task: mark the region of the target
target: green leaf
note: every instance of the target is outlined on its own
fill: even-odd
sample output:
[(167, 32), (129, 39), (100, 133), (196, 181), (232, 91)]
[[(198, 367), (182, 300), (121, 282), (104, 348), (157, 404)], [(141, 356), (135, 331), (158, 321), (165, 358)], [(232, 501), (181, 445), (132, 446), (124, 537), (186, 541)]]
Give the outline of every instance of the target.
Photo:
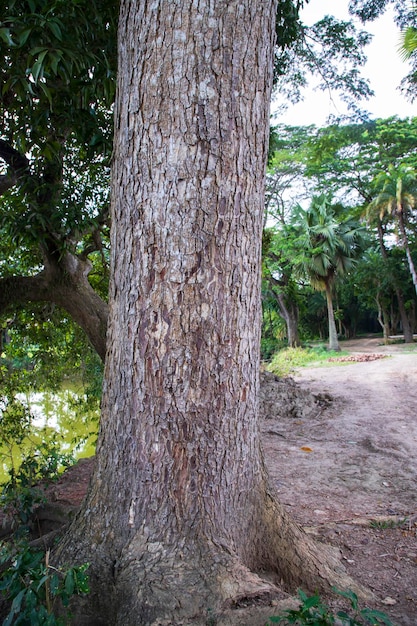
[(47, 99), (51, 110), (53, 109), (53, 105), (52, 96), (51, 92), (45, 83), (41, 82), (40, 81), (39, 86), (40, 88), (43, 92)]
[(57, 574), (53, 574), (50, 578), (50, 592), (52, 596), (58, 595), (57, 594), (60, 586), (60, 582), (59, 578)]
[(49, 57), (52, 71), (56, 76), (58, 73), (58, 66), (61, 60), (62, 56), (62, 51), (60, 50), (54, 50), (52, 52), (51, 50)]
[(47, 574), (45, 574), (38, 582), (36, 586), (36, 590), (38, 593), (42, 586), (44, 586), (48, 579), (49, 579), (49, 575)]
[(393, 624), (386, 614), (377, 610), (369, 609), (370, 608), (365, 608), (360, 611), (360, 614), (364, 617), (374, 625), (379, 624), (384, 624), (387, 626), (393, 626)]
[(70, 596), (74, 593), (75, 583), (74, 578), (74, 574), (72, 569), (70, 569), (67, 573), (65, 577), (65, 580), (64, 585), (66, 593)]
[(338, 588), (333, 587), (333, 591), (339, 595), (349, 600), (353, 609), (357, 611), (358, 603), (358, 598), (357, 596), (353, 591), (349, 590), (345, 591), (337, 589)]
[(54, 35), (59, 41), (62, 41), (62, 32), (60, 27), (57, 21), (55, 20), (48, 23), (48, 26), (51, 31)]
[(305, 608), (309, 609), (313, 607), (317, 607), (320, 603), (320, 597), (318, 596), (312, 596), (304, 600), (304, 604)]
[(10, 611), (6, 618), (3, 622), (2, 626), (12, 626), (14, 619), (14, 613)]
[(26, 594), (26, 589), (22, 589), (13, 600), (11, 608), (11, 612), (15, 613), (19, 613), (21, 609), (21, 605), (24, 598)]
[(32, 31), (32, 28), (27, 28), (20, 32), (18, 36), (18, 44), (21, 48), (26, 43)]
[(32, 74), (35, 84), (38, 83), (39, 78), (43, 78), (44, 69), (44, 65), (43, 63), (46, 56), (48, 52), (48, 49), (41, 51), (36, 61), (32, 67)]
[(13, 41), (10, 33), (10, 29), (6, 27), (1, 27), (0, 30), (0, 39), (2, 39), (7, 45), (12, 46), (13, 46)]

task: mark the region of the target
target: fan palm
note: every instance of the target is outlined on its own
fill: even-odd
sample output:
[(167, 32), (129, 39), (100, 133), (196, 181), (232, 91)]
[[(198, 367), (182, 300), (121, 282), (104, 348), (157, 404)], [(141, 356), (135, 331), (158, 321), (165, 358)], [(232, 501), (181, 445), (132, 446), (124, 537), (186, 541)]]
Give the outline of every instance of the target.
[(401, 55), (404, 60), (408, 60), (417, 48), (417, 28), (410, 26), (401, 33), (401, 38), (399, 50)]
[(299, 239), (301, 252), (299, 264), (308, 276), (313, 288), (325, 292), (328, 312), (329, 336), (329, 350), (340, 350), (336, 328), (333, 304), (333, 288), (336, 278), (346, 273), (352, 268), (364, 246), (363, 229), (358, 222), (343, 215), (344, 208), (339, 205), (332, 205), (328, 198), (322, 196), (313, 199), (311, 206), (308, 210), (298, 209), (296, 218), (300, 235)]
[(367, 208), (367, 215), (369, 219), (377, 213), (381, 221), (386, 216), (392, 216), (397, 227), (399, 246), (404, 249), (406, 255), (410, 273), (417, 293), (417, 276), (413, 259), (411, 253), (407, 231), (407, 223), (412, 213), (417, 201), (417, 177), (412, 169), (402, 166), (396, 167), (390, 166), (387, 172), (380, 173), (375, 179), (374, 186), (377, 193), (376, 197), (371, 201)]

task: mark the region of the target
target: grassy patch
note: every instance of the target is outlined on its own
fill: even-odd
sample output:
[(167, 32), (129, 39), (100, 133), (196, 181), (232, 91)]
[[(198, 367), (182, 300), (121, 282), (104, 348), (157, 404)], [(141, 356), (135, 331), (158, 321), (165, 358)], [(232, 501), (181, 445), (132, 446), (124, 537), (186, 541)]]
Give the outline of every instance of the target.
[(346, 351), (338, 352), (328, 350), (322, 345), (303, 348), (302, 347), (292, 348), (287, 348), (274, 354), (271, 361), (266, 367), (267, 371), (271, 372), (281, 377), (289, 375), (293, 371), (298, 368), (308, 366), (314, 363), (320, 363), (327, 362), (330, 357), (338, 357), (349, 354)]

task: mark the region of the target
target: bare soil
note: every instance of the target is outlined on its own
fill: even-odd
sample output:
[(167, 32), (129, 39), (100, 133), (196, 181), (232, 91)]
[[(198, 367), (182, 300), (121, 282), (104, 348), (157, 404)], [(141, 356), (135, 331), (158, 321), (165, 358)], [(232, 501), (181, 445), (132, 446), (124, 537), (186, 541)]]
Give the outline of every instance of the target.
[(417, 626), (417, 347), (403, 344), (380, 345), (379, 339), (345, 341), (342, 345), (355, 359), (349, 362), (330, 362), (320, 366), (300, 369), (292, 377), (302, 391), (314, 394), (315, 402), (303, 410), (280, 414), (278, 418), (269, 410), (263, 423), (264, 447), (268, 467), (281, 499), (296, 520), (319, 539), (339, 548), (345, 566), (351, 576), (373, 591), (376, 599), (373, 607), (385, 612), (397, 626)]
[[(342, 348), (349, 350), (351, 360), (301, 369), (285, 380), (266, 373), (262, 376), (261, 394), (263, 442), (267, 465), (280, 499), (299, 523), (316, 538), (338, 548), (345, 566), (351, 576), (374, 593), (376, 599), (370, 606), (385, 612), (396, 626), (417, 626), (417, 345), (394, 344), (384, 347), (377, 338), (344, 342)], [(67, 471), (58, 482), (47, 489), (48, 503), (38, 509), (36, 528), (53, 537), (56, 527), (65, 522), (65, 515), (76, 511), (86, 491), (94, 459), (86, 459)], [(226, 623), (245, 626), (265, 624), (265, 617), (274, 613), (273, 607), (265, 607), (262, 615), (247, 609)]]

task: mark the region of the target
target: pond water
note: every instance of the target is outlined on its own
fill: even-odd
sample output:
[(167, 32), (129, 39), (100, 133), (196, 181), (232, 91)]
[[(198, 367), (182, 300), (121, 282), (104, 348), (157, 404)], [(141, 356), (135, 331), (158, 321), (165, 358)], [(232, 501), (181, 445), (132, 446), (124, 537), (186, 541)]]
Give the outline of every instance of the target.
[(58, 392), (28, 393), (19, 395), (19, 399), (29, 412), (30, 418), (30, 426), (28, 434), (19, 445), (3, 445), (0, 449), (0, 483), (3, 483), (9, 479), (9, 471), (12, 464), (15, 468), (19, 466), (23, 455), (39, 443), (44, 442), (50, 445), (54, 444), (61, 454), (71, 455), (76, 459), (92, 456), (95, 452), (95, 444), (97, 435), (99, 412), (97, 405), (87, 403), (82, 388), (75, 386), (64, 388)]

